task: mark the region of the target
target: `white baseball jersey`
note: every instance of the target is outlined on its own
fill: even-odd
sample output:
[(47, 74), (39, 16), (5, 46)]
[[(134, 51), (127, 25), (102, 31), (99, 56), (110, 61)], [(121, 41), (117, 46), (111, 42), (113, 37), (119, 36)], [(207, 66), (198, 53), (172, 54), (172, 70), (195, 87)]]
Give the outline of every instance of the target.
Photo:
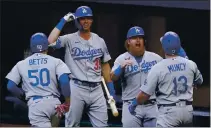
[[(145, 52), (140, 63), (137, 62), (134, 56), (133, 57), (130, 53), (126, 52), (118, 56), (114, 63), (114, 66), (112, 67), (112, 71), (115, 71), (119, 66), (123, 64), (125, 60), (132, 60), (133, 64), (125, 67), (125, 70), (122, 72), (124, 73), (122, 77), (121, 75), (122, 81), (122, 100), (130, 100), (136, 97), (138, 94), (140, 90), (141, 85), (143, 85), (146, 80), (149, 70), (156, 64), (163, 59), (162, 58), (162, 57), (155, 53), (147, 51), (145, 51)], [(154, 99), (155, 99), (155, 95), (154, 95), (149, 98)]]
[(104, 40), (96, 34), (95, 33), (91, 33), (91, 37), (89, 40), (85, 40), (82, 38), (80, 38), (79, 31), (74, 33), (65, 35), (64, 36), (60, 36), (57, 41), (57, 46), (58, 44), (60, 49), (60, 47), (64, 47), (66, 48), (65, 53), (65, 62), (71, 71), (72, 78), (76, 78), (82, 81), (96, 82), (100, 82), (101, 80), (101, 62), (108, 62), (111, 58)]
[(8, 74), (6, 77), (7, 79), (11, 80), (17, 84), (19, 84), (22, 79), (22, 88), (26, 94), (26, 97), (27, 101), (30, 97), (37, 96), (49, 96), (51, 95), (58, 96), (59, 98), (60, 94), (57, 88), (58, 87), (57, 82), (57, 80), (60, 76), (61, 75), (65, 73), (70, 73), (70, 71), (65, 63), (61, 60), (45, 54), (39, 53), (34, 53), (34, 54), (21, 61), (18, 62)]
[(193, 101), (193, 82), (196, 81), (200, 81), (197, 83), (202, 84), (203, 79), (201, 74), (197, 67), (197, 65), (192, 61), (182, 57), (176, 56), (178, 57), (164, 59), (153, 67), (149, 73), (148, 78), (147, 76), (147, 81), (141, 88), (141, 90), (148, 94), (152, 95), (156, 90), (156, 95), (158, 104), (169, 104), (179, 102), (179, 100), (182, 100)]

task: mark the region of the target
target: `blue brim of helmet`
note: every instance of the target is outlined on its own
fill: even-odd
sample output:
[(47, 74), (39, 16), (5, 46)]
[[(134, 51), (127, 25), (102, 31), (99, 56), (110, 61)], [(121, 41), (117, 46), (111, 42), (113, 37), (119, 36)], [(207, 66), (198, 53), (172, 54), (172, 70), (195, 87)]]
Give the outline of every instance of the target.
[(135, 35), (127, 37), (128, 38), (139, 36), (145, 37), (144, 36), (143, 34), (137, 34), (139, 35)]
[(79, 17), (75, 16), (76, 20), (77, 19), (85, 17), (93, 17), (93, 15), (87, 15), (85, 16), (81, 16)]

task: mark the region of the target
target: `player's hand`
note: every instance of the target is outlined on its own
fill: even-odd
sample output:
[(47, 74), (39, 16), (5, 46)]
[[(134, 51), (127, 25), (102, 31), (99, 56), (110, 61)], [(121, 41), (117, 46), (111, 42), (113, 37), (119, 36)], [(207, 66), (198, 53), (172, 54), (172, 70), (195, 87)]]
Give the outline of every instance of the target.
[(108, 103), (110, 104), (112, 102), (116, 103), (116, 100), (112, 97), (114, 96), (110, 96), (108, 99)]
[(133, 63), (133, 61), (129, 59), (127, 60), (125, 60), (121, 66), (121, 68), (125, 68), (126, 66), (134, 64)]
[(69, 111), (70, 104), (66, 103), (62, 103), (64, 104), (57, 105), (55, 106), (56, 112), (59, 118), (60, 117), (61, 118), (65, 113)]
[(75, 15), (72, 13), (70, 12), (63, 17), (67, 22), (69, 22), (75, 19)]

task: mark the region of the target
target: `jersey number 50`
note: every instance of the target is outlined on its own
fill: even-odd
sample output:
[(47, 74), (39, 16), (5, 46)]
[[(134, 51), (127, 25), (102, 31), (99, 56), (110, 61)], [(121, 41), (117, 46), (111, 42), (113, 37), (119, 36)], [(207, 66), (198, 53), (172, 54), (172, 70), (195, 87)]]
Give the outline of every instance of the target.
[[(40, 85), (44, 86), (48, 86), (50, 83), (50, 74), (48, 69), (46, 68), (42, 68), (44, 69), (39, 70), (41, 71), (37, 70), (28, 70), (28, 77), (32, 79), (35, 79), (35, 83), (31, 82), (29, 83), (33, 86), (36, 86), (40, 84)], [(37, 73), (38, 75), (39, 76), (36, 75)], [(45, 78), (45, 82), (44, 80)]]
[[(184, 76), (180, 76), (177, 80), (176, 76), (173, 80), (174, 85), (174, 89), (172, 93), (173, 93), (176, 97), (178, 92), (180, 92), (178, 93), (183, 94), (187, 91), (188, 87), (187, 82), (187, 78)], [(177, 84), (180, 82), (181, 82), (181, 84)], [(182, 85), (183, 86), (178, 86), (178, 85)]]

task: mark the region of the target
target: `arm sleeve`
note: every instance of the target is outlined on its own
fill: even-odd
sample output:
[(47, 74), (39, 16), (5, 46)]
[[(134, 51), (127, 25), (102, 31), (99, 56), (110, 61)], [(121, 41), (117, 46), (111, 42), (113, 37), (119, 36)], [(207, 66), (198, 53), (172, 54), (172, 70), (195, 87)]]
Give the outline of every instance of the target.
[(71, 90), (70, 92), (69, 78), (68, 74), (64, 73), (65, 74), (60, 75), (59, 80), (60, 85), (62, 94), (64, 97), (70, 97), (70, 94)]
[(56, 68), (56, 74), (58, 77), (58, 81), (60, 77), (60, 76), (65, 73), (68, 74), (70, 74), (71, 73), (68, 67), (67, 66), (62, 60), (58, 59), (58, 62)]
[(103, 50), (102, 48), (103, 52), (103, 56), (102, 61), (104, 62), (108, 62), (111, 58), (111, 57), (109, 53), (106, 45), (104, 40), (102, 38)]
[(14, 83), (18, 85), (19, 84), (21, 80), (21, 76), (18, 68), (18, 64), (17, 63), (7, 75), (6, 78), (14, 82)]
[(148, 94), (148, 95), (152, 95), (154, 94), (158, 83), (159, 77), (159, 73), (156, 68), (158, 66), (154, 66), (150, 71), (145, 82), (144, 83), (141, 87), (140, 90), (141, 88), (141, 92), (142, 91)]
[(14, 95), (17, 97), (21, 97), (25, 94), (24, 93), (20, 88), (18, 88), (16, 83), (11, 80), (8, 80), (7, 88), (8, 90), (9, 91)]

